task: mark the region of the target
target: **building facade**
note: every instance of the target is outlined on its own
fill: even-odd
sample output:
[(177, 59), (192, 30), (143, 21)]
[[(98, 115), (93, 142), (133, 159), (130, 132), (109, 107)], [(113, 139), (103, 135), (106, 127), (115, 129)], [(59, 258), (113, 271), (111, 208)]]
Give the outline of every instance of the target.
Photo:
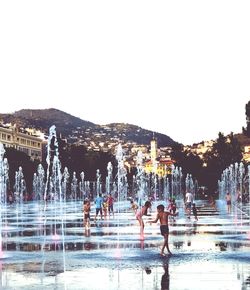
[(32, 160), (36, 159), (42, 161), (42, 146), (43, 140), (40, 138), (36, 136), (30, 134), (26, 132), (22, 132), (18, 130), (18, 128), (14, 125), (6, 126), (0, 125), (0, 142), (6, 147), (10, 147), (14, 148), (19, 151), (21, 151), (29, 155)]

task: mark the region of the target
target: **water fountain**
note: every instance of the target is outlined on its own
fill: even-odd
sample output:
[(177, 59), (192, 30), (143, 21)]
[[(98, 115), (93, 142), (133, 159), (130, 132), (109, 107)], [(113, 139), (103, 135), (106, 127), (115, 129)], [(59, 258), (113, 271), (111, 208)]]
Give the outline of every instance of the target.
[[(250, 270), (248, 254), (250, 245), (247, 237), (249, 230), (249, 220), (244, 220), (240, 228), (235, 227), (226, 216), (215, 217), (209, 216), (200, 217), (196, 227), (192, 221), (187, 226), (185, 218), (178, 217), (174, 224), (170, 224), (170, 245), (174, 253), (173, 257), (159, 257), (159, 250), (162, 240), (158, 226), (145, 225), (145, 238), (142, 245), (138, 238), (138, 224), (132, 211), (127, 210), (127, 182), (122, 147), (118, 146), (116, 154), (117, 166), (117, 175), (112, 180), (113, 168), (112, 164), (108, 164), (105, 192), (117, 195), (116, 210), (114, 217), (95, 223), (91, 221), (90, 235), (86, 235), (83, 225), (82, 208), (82, 200), (68, 200), (71, 193), (68, 181), (69, 173), (61, 173), (61, 168), (57, 143), (55, 128), (51, 129), (49, 138), (47, 163), (48, 167), (46, 175), (42, 173), (42, 169), (37, 170), (34, 185), (35, 192), (38, 200), (22, 203), (22, 221), (17, 223), (15, 218), (16, 210), (21, 217), (20, 204), (7, 204), (7, 215), (8, 229), (1, 231), (1, 237), (5, 254), (0, 258), (1, 274), (0, 282), (3, 289), (27, 290), (34, 289), (106, 289), (141, 289), (143, 284), (143, 289), (161, 289), (162, 276), (166, 274), (166, 269), (169, 265), (170, 285), (176, 289), (181, 289), (180, 277), (193, 277), (186, 285), (187, 289), (222, 289), (228, 281), (235, 286), (234, 289), (243, 289), (236, 286), (245, 281)], [(140, 155), (137, 163), (138, 171), (135, 180), (137, 193), (144, 198), (150, 193), (151, 182), (158, 191), (157, 197), (172, 195), (181, 199), (182, 185), (184, 179), (188, 189), (195, 190), (195, 184), (191, 176), (184, 177), (180, 168), (175, 167), (171, 174), (161, 180), (157, 178), (157, 183), (142, 171)], [(245, 192), (249, 187), (249, 171), (238, 165), (223, 177), (221, 186), (240, 189), (245, 198)], [(93, 200), (92, 191), (92, 183), (101, 184), (101, 178), (99, 174), (96, 181), (87, 181), (82, 173), (78, 187), (81, 197), (87, 197)], [(1, 173), (0, 178), (0, 189), (5, 187), (6, 180)], [(222, 251), (215, 244), (226, 245)], [(102, 188), (96, 185), (94, 194)], [(212, 281), (216, 270), (216, 284)], [(151, 275), (144, 271), (150, 267)], [(152, 218), (155, 213), (155, 206), (152, 210)], [(2, 150), (0, 165), (4, 155)], [(202, 274), (205, 282), (200, 280)], [(92, 210), (91, 215), (92, 220), (94, 214)], [(100, 279), (96, 279), (97, 272)], [(236, 187), (232, 182), (238, 183)], [(44, 193), (41, 192), (44, 185)], [(4, 171), (0, 168), (0, 173)]]
[(227, 192), (229, 192), (231, 196), (233, 206), (233, 210), (237, 212), (238, 210), (242, 211), (249, 216), (250, 216), (250, 187), (250, 168), (249, 164), (245, 169), (243, 162), (238, 163), (232, 164), (222, 172), (221, 176), (221, 180), (218, 181), (219, 199), (219, 204), (220, 208), (225, 207), (225, 201)]
[(37, 173), (34, 173), (33, 182), (33, 195), (35, 200), (43, 200), (43, 197), (45, 189), (45, 172), (43, 167), (42, 164), (39, 164), (37, 169)]
[(70, 196), (69, 187), (68, 189), (69, 185), (69, 181), (70, 175), (67, 167), (65, 167), (62, 175), (62, 182), (61, 186), (62, 194), (62, 199), (65, 200)]
[(20, 165), (18, 171), (16, 171), (15, 176), (14, 193), (14, 198), (16, 203), (18, 203), (22, 204), (24, 199), (24, 195), (26, 191), (26, 183), (24, 179), (24, 175), (21, 166)]
[(113, 179), (112, 177), (113, 167), (111, 162), (108, 162), (107, 169), (108, 175), (107, 173), (106, 182), (106, 193), (109, 194), (111, 193), (111, 187)]
[(136, 184), (138, 201), (138, 205), (141, 206), (145, 203), (145, 198), (146, 189), (145, 182), (145, 174), (143, 166), (143, 155), (141, 151), (138, 151), (136, 161), (137, 173), (135, 179)]
[(120, 143), (117, 147), (116, 155), (116, 159), (118, 163), (117, 176), (117, 188), (118, 194), (117, 192), (118, 197), (119, 209), (120, 207), (120, 202), (122, 201), (126, 201), (127, 199), (127, 187), (128, 189), (127, 183), (127, 179), (126, 177), (127, 173), (126, 169), (124, 165), (123, 152), (121, 144)]
[(80, 175), (79, 190), (80, 197), (79, 198), (83, 200), (85, 200), (86, 196), (86, 192), (84, 179), (85, 175), (84, 172), (81, 172)]

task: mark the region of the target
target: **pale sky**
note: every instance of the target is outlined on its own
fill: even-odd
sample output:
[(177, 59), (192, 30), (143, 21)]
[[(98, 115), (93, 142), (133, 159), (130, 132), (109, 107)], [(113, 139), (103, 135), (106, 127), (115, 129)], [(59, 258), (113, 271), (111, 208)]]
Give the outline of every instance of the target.
[(113, 122), (125, 122), (168, 135), (176, 141), (185, 144), (190, 144), (204, 140), (216, 139), (219, 131), (225, 134), (241, 132), (242, 126), (246, 126), (245, 105), (250, 99), (250, 1), (222, 1), (218, 0), (176, 1), (98, 0), (63, 1), (45, 0), (40, 1), (0, 0), (0, 113), (10, 113), (24, 108), (32, 109), (57, 108), (82, 119), (99, 124), (105, 124)]

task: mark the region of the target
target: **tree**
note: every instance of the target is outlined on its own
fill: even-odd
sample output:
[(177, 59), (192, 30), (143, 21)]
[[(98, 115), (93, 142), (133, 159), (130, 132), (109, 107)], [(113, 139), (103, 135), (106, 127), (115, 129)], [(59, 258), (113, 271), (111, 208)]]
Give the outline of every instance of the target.
[(248, 137), (250, 137), (250, 101), (246, 104), (245, 108), (246, 120), (247, 124), (246, 128), (243, 128), (243, 133)]
[(239, 143), (232, 133), (226, 138), (220, 131), (218, 137), (213, 145), (212, 150), (208, 152), (204, 156), (205, 161), (207, 165), (204, 171), (205, 175), (205, 184), (209, 189), (211, 191), (215, 191), (217, 188), (217, 184), (224, 169), (226, 169), (229, 165), (233, 164), (242, 160), (242, 151)]
[(26, 184), (27, 192), (30, 193), (32, 192), (32, 188), (33, 178), (34, 172), (36, 172), (38, 164), (39, 164), (39, 160), (36, 160), (32, 161), (28, 155), (23, 152), (22, 152), (10, 147), (6, 148), (5, 147), (6, 153), (6, 157), (8, 161), (9, 165), (9, 172), (10, 188), (9, 188), (12, 192), (15, 182), (15, 172), (18, 171), (19, 167), (21, 166), (23, 171), (24, 177)]

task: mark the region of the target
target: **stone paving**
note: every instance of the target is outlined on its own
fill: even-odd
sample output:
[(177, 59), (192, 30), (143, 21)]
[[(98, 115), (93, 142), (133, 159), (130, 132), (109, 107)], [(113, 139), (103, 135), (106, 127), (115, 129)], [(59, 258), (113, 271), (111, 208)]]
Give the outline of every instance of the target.
[[(249, 208), (247, 207), (242, 211), (234, 209), (232, 214), (226, 214), (226, 206), (222, 203), (217, 203), (220, 210), (212, 208), (204, 201), (197, 201), (198, 209), (198, 222), (192, 217), (188, 220), (180, 207), (179, 216), (170, 222), (170, 232), (169, 243), (173, 256), (160, 257), (160, 248), (163, 241), (158, 224), (146, 224), (144, 239), (140, 239), (139, 226), (131, 210), (125, 210), (127, 205), (112, 217), (94, 222), (92, 217), (90, 230), (85, 230), (82, 221), (81, 202), (70, 202), (65, 205), (48, 205), (45, 212), (43, 204), (33, 203), (27, 203), (21, 207), (9, 206), (2, 214), (2, 248), (0, 261), (1, 265), (1, 289), (82, 289), (91, 290), (98, 289), (102, 290), (123, 289), (186, 289), (190, 290), (211, 289), (224, 289), (240, 290), (250, 289), (250, 231)], [(144, 217), (145, 221), (155, 216), (155, 208), (157, 204), (154, 204), (150, 217)], [(92, 215), (95, 215), (93, 206)]]

